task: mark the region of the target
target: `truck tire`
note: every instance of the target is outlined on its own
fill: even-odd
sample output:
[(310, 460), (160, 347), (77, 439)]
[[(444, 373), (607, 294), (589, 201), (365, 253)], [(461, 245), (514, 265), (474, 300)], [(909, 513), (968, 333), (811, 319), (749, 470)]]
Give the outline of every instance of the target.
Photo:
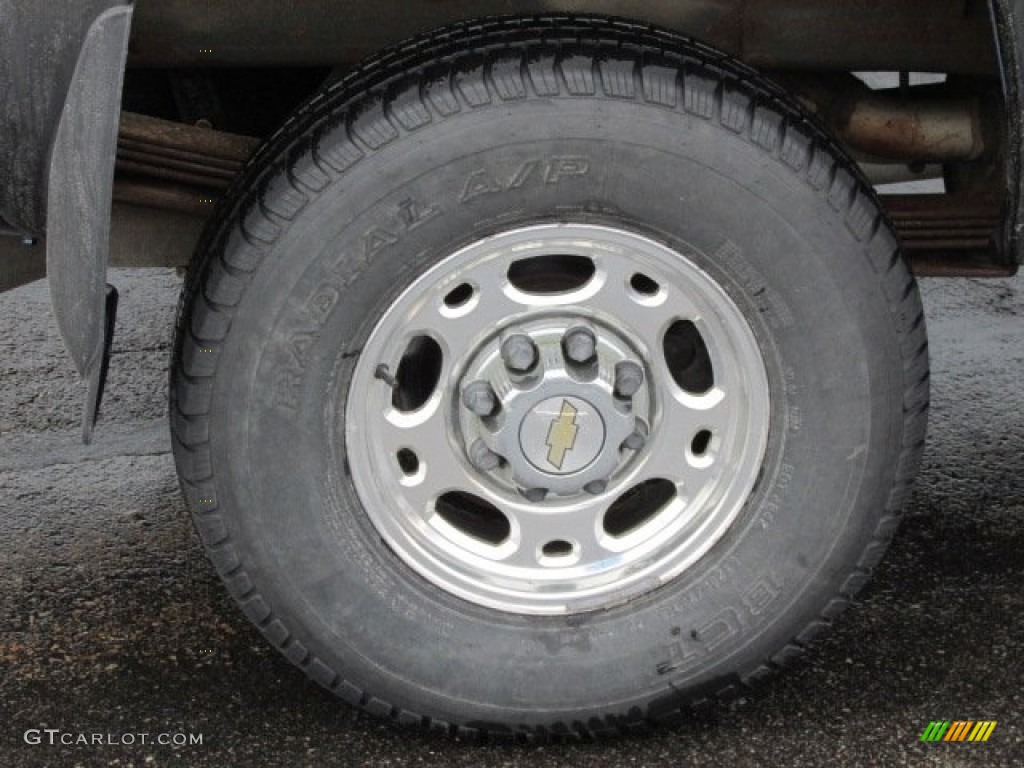
[(787, 95), (738, 61), (664, 31), (618, 20), (560, 16), (490, 20), (451, 27), (386, 52), (312, 98), (259, 151), (207, 227), (182, 297), (170, 383), (170, 416), (181, 485), (205, 547), (228, 589), (263, 635), (308, 676), (351, 704), (383, 718), (459, 733), (544, 738), (600, 734), (677, 719), (688, 707), (734, 695), (799, 656), (863, 587), (893, 534), (923, 446), (928, 398), (927, 344), (920, 297), (877, 199), (847, 156)]

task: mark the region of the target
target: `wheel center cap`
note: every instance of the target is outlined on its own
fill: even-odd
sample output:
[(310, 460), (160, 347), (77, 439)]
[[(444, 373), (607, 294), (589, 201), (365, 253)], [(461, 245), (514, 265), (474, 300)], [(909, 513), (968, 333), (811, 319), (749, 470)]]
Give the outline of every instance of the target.
[(569, 475), (580, 471), (591, 465), (601, 453), (606, 440), (606, 428), (598, 409), (581, 398), (569, 396), (555, 396), (542, 401), (529, 410), (521, 422), (519, 434), (521, 449), (526, 458), (537, 470), (550, 475)]

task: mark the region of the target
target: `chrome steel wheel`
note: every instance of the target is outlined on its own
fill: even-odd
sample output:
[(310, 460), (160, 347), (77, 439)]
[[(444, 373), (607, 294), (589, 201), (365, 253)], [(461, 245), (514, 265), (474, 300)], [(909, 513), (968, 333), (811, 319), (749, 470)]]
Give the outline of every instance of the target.
[(370, 335), (355, 372), (346, 409), (347, 451), (354, 485), (375, 527), (398, 556), (429, 582), (464, 599), (499, 610), (529, 614), (559, 614), (596, 609), (623, 602), (672, 580), (708, 551), (735, 520), (754, 485), (767, 442), (770, 403), (767, 376), (757, 341), (742, 313), (720, 285), (681, 253), (626, 230), (580, 224), (553, 224), (516, 229), (470, 244), (420, 276), (389, 308)]

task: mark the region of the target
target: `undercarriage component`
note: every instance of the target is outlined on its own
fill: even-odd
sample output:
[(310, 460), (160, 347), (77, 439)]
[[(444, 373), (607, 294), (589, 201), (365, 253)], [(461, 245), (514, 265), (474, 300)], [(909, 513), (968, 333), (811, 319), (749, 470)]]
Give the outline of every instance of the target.
[(992, 277), (1015, 275), (1016, 266), (1005, 257), (998, 259), (1003, 221), (1003, 207), (998, 202), (961, 195), (891, 195), (882, 197), (900, 238), (904, 252), (917, 275), (946, 277), (959, 276)]
[(143, 115), (126, 112), (121, 115), (116, 164), (118, 175), (114, 190), (114, 200), (156, 208), (201, 214), (208, 211), (215, 198), (227, 188), (259, 143), (259, 139), (177, 123)]
[[(982, 113), (983, 94), (977, 93), (968, 95), (945, 84), (873, 90), (853, 75), (810, 75), (799, 73), (776, 73), (775, 78), (791, 90), (826, 123), (859, 160), (871, 163), (942, 163), (972, 161), (992, 150), (996, 143)], [(988, 104), (994, 105), (996, 101), (990, 87)]]
[(902, 97), (898, 91), (880, 91), (863, 94), (842, 107), (833, 120), (838, 137), (862, 154), (875, 159), (888, 159), (897, 161), (938, 162), (973, 160), (981, 156), (986, 147), (981, 126), (980, 107), (977, 99), (938, 98), (913, 100)]

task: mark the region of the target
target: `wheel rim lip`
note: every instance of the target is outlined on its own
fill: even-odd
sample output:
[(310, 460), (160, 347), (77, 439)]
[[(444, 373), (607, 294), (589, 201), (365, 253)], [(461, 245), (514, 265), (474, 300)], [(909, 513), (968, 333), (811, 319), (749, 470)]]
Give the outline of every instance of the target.
[[(519, 227), (484, 238), (455, 251), (415, 279), (389, 307), (369, 334), (350, 383), (344, 426), (346, 453), (355, 490), (372, 524), (399, 558), (433, 585), (470, 602), (510, 613), (554, 615), (600, 609), (629, 600), (676, 578), (704, 555), (734, 523), (753, 489), (767, 445), (770, 404), (766, 367), (756, 338), (742, 311), (715, 280), (682, 252), (625, 229), (581, 223), (560, 223)], [(472, 269), (517, 253), (563, 253), (584, 246), (601, 248), (601, 259), (626, 259), (630, 270), (654, 272), (674, 291), (689, 289), (704, 313), (712, 336), (744, 359), (737, 382), (744, 396), (735, 395), (744, 417), (732, 416), (731, 447), (736, 459), (732, 478), (701, 489), (689, 502), (698, 513), (686, 526), (679, 522), (624, 548), (623, 567), (594, 571), (570, 563), (560, 568), (540, 566), (528, 573), (494, 564), (493, 551), (483, 549), (456, 530), (439, 530), (407, 506), (394, 462), (386, 457), (373, 423), (388, 411), (372, 374), (380, 361), (400, 355), (416, 330), (402, 327), (410, 306), (432, 301), (463, 279), (473, 284)], [(439, 460), (459, 462), (468, 473), (466, 489), (513, 512), (511, 541), (516, 539), (518, 514), (536, 514), (536, 506), (502, 496), (485, 477), (476, 476), (461, 453), (452, 426), (458, 421), (451, 395), (468, 360), (449, 361), (443, 338), (438, 340), (446, 357), (438, 387), (417, 413), (441, 409), (448, 424), (448, 455)], [(559, 307), (558, 297), (533, 300), (506, 281), (498, 288), (523, 306), (519, 319), (534, 317)], [(606, 506), (642, 474), (643, 462), (618, 477), (616, 487), (603, 494)], [(608, 277), (600, 267), (578, 297), (581, 301), (599, 293)], [(648, 370), (651, 355), (661, 355), (664, 326), (658, 339), (630, 338), (646, 348)], [(552, 514), (573, 512), (591, 501), (568, 500), (555, 505)], [(480, 329), (480, 338), (490, 338), (501, 329)], [(469, 310), (459, 316), (470, 316), (478, 301), (475, 294)], [(593, 317), (585, 307), (574, 307), (584, 317)], [(712, 353), (724, 360), (721, 345)], [(664, 448), (665, 437), (653, 442)], [(657, 301), (657, 296), (635, 301)], [(665, 407), (673, 407), (665, 394)]]

